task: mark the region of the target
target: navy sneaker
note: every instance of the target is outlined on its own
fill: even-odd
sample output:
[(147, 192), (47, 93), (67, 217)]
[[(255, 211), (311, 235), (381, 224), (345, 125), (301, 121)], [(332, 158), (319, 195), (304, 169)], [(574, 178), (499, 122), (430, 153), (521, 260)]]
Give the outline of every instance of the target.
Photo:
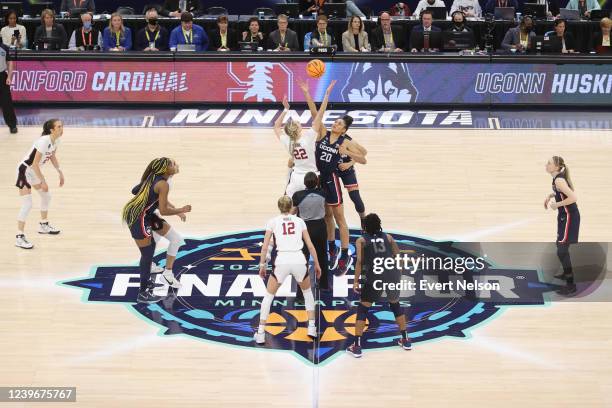
[(143, 292), (139, 292), (137, 299), (137, 303), (147, 303), (149, 304), (156, 303), (163, 299), (164, 298), (153, 294), (154, 293), (150, 290), (146, 290)]
[(360, 345), (359, 347), (356, 343), (352, 343), (346, 350), (346, 352), (352, 355), (353, 357), (358, 358), (362, 357), (362, 351)]
[(339, 259), (338, 264), (338, 269), (335, 274), (337, 276), (342, 276), (347, 273), (348, 269), (349, 270), (353, 263), (353, 258), (350, 256), (345, 259)]
[(411, 343), (410, 339), (399, 339), (398, 341), (398, 345), (405, 350), (411, 350)]

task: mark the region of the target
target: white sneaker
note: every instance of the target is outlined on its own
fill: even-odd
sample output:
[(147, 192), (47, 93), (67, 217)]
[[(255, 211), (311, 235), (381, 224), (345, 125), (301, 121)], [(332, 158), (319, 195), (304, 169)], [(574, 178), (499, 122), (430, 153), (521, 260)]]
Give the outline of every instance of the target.
[(60, 233), (60, 230), (57, 229), (53, 227), (47, 222), (39, 222), (40, 225), (38, 233), (41, 234), (45, 234), (56, 235)]
[(308, 328), (308, 336), (312, 338), (317, 338), (318, 336), (318, 335), (317, 331), (316, 326), (309, 325)]
[(265, 344), (265, 332), (259, 333), (259, 331), (256, 331), (253, 337), (255, 342), (258, 344)]
[(32, 244), (26, 239), (24, 234), (19, 234), (17, 235), (16, 236), (16, 241), (15, 246), (25, 249), (31, 249), (33, 248), (33, 244)]
[(151, 266), (151, 273), (154, 274), (162, 273), (164, 270), (164, 268), (159, 266), (154, 263), (152, 263)]
[(176, 279), (172, 273), (163, 273), (163, 275), (162, 275), (164, 279), (168, 284), (170, 286), (177, 289), (182, 287), (182, 284), (178, 281), (180, 280)]

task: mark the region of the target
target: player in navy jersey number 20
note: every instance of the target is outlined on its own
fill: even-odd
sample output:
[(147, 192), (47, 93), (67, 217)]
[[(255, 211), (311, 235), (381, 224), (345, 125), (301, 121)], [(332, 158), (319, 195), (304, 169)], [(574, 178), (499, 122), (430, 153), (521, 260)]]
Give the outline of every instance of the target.
[(546, 170), (553, 178), (552, 185), (553, 193), (546, 196), (543, 207), (558, 210), (557, 219), (557, 237), (556, 241), (557, 249), (557, 254), (563, 267), (563, 273), (554, 277), (567, 281), (567, 286), (558, 291), (559, 294), (568, 295), (576, 291), (573, 270), (569, 250), (570, 245), (578, 242), (579, 229), (580, 225), (580, 213), (577, 206), (577, 197), (574, 191), (574, 186), (570, 177), (569, 169), (562, 157), (558, 156), (554, 156), (546, 162)]
[[(320, 173), (320, 183), (326, 199), (326, 219), (328, 239), (328, 247), (330, 263), (330, 270), (338, 269), (338, 274), (344, 274), (350, 267), (353, 259), (348, 256), (349, 233), (348, 227), (344, 214), (342, 195), (338, 173), (338, 166), (342, 159), (342, 155), (349, 157), (357, 163), (366, 164), (366, 158), (355, 146), (351, 141), (343, 137), (352, 123), (352, 117), (347, 115), (342, 118), (335, 120), (330, 130), (320, 129), (317, 138), (316, 152), (317, 166)], [(326, 111), (329, 95), (335, 84), (333, 80), (326, 92), (325, 96), (316, 115), (322, 117)], [(341, 245), (340, 256), (336, 255), (335, 238), (335, 223), (338, 227)], [(314, 102), (308, 91), (307, 83), (300, 83), (308, 104), (312, 106)]]

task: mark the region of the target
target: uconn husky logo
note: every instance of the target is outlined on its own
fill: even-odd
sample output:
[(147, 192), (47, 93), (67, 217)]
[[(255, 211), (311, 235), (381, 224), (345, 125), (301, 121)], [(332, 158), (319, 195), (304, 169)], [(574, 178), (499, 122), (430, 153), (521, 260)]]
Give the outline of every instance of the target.
[(366, 63), (354, 63), (351, 69), (349, 77), (345, 86), (341, 92), (343, 102), (405, 103), (415, 102), (419, 93), (414, 85), (408, 68), (408, 64), (402, 63)]
[[(136, 304), (139, 281), (138, 264), (94, 267), (89, 277), (67, 281), (61, 284), (84, 289), (83, 301), (90, 302), (122, 303), (144, 320), (157, 325), (162, 335), (182, 335), (228, 345), (262, 349), (286, 350), (313, 364), (321, 363), (344, 351), (354, 335), (358, 297), (353, 291), (353, 273), (333, 279), (333, 292), (316, 292), (317, 317), (319, 336), (314, 342), (307, 334), (307, 315), (303, 304), (295, 300), (296, 284), (292, 279), (285, 280), (277, 294), (266, 325), (267, 339), (265, 346), (258, 346), (253, 342), (252, 335), (259, 322), (260, 303), (265, 292), (265, 282), (258, 275), (259, 255), (264, 235), (261, 230), (200, 239), (187, 239), (177, 256), (174, 271), (183, 286), (177, 290), (170, 288), (162, 282), (161, 276), (157, 275), (155, 293), (165, 298), (156, 304)], [(470, 329), (496, 315), (506, 306), (544, 304), (543, 293), (549, 289), (539, 282), (537, 270), (504, 269), (485, 263), (480, 270), (464, 278), (504, 282), (504, 291), (485, 291), (477, 294), (423, 290), (407, 293), (402, 292), (401, 303), (408, 318), (410, 336), (418, 348), (419, 343), (448, 336), (465, 337)], [(393, 314), (384, 303), (373, 305), (367, 317), (367, 326), (362, 343), (363, 349), (395, 348), (399, 335)], [(463, 257), (472, 255), (453, 247), (452, 243), (441, 243), (401, 234), (392, 234), (402, 252), (431, 256)], [(404, 275), (405, 280), (428, 280), (435, 283), (442, 280), (441, 274), (432, 272), (432, 276)], [(153, 260), (164, 267), (165, 253), (158, 253)], [(351, 234), (351, 252), (360, 232), (353, 230)], [(120, 309), (108, 309), (111, 314)]]

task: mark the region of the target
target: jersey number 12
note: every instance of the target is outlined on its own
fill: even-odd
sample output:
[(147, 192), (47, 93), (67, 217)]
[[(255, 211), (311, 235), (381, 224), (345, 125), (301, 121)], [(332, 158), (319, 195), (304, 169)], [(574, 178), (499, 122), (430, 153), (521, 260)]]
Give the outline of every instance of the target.
[(295, 225), (293, 222), (289, 222), (287, 223), (283, 223), (283, 235), (293, 235), (295, 232)]

